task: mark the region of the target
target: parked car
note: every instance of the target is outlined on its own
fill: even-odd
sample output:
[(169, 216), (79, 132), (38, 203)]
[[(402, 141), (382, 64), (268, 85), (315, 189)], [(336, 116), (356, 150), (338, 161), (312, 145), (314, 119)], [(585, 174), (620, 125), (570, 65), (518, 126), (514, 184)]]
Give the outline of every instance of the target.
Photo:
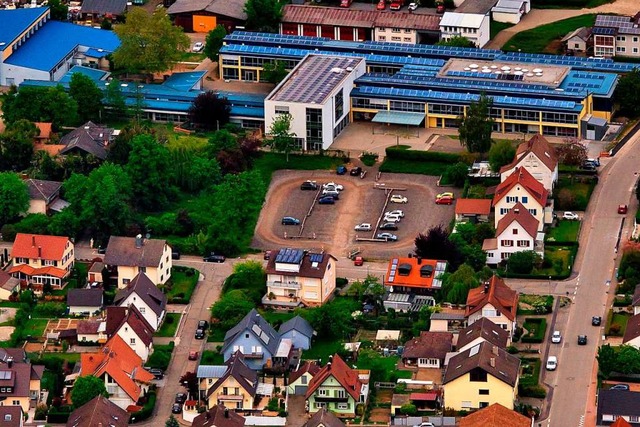
[(196, 52), (200, 52), (203, 50), (204, 46), (203, 42), (196, 42), (193, 46), (192, 51), (198, 53)]
[(386, 232), (382, 233), (378, 233), (376, 236), (376, 239), (379, 239), (387, 241), (397, 241), (398, 239), (398, 237), (391, 233)]
[(226, 260), (225, 256), (216, 254), (212, 252), (210, 255), (203, 257), (203, 261), (206, 262), (211, 262), (222, 263)]
[(577, 341), (578, 345), (586, 345), (587, 343), (587, 336), (585, 335), (579, 335)]
[(177, 249), (172, 249), (172, 259), (175, 260), (179, 260), (181, 256), (180, 251)]
[(317, 190), (318, 188), (318, 186), (316, 182), (314, 181), (306, 181), (302, 183), (300, 187), (301, 190)]
[(618, 214), (627, 214), (628, 210), (628, 206), (626, 204), (622, 204), (618, 206), (618, 211), (617, 209)]
[(385, 215), (383, 219), (384, 222), (390, 222), (397, 223), (401, 221), (401, 217), (400, 217), (396, 215)]
[(448, 197), (444, 197), (436, 199), (435, 203), (439, 205), (450, 205), (453, 203), (453, 199)]
[(318, 204), (335, 204), (335, 198), (331, 196), (325, 196), (327, 197), (322, 197), (318, 200)]
[(164, 375), (164, 373), (161, 369), (157, 368), (147, 368), (145, 367), (146, 370), (153, 375), (154, 375), (154, 379), (159, 380), (163, 379)]
[(359, 176), (362, 172), (362, 168), (360, 167), (355, 167), (350, 170), (350, 175), (353, 176)]
[(584, 162), (584, 163), (580, 165), (580, 169), (583, 170), (588, 171), (597, 172), (597, 169), (595, 165), (591, 163), (587, 162)]
[(401, 203), (405, 204), (409, 202), (408, 201), (407, 197), (401, 195), (395, 194), (396, 195), (392, 195), (390, 199), (390, 202), (395, 203)]
[(322, 185), (323, 189), (328, 189), (333, 190), (342, 191), (344, 190), (344, 186), (340, 184), (338, 184), (334, 182), (330, 182)]
[(97, 250), (98, 255), (99, 254), (103, 254), (102, 255), (106, 254), (106, 248), (101, 246), (99, 246)]
[(172, 406), (172, 413), (175, 414), (180, 414), (182, 411), (182, 405), (178, 403), (174, 403)]
[(187, 396), (186, 393), (177, 393), (175, 397), (174, 403), (182, 404), (183, 403), (187, 400)]
[(283, 217), (281, 221), (282, 225), (298, 225), (300, 224), (300, 220), (292, 217)]
[(572, 212), (568, 211), (563, 213), (563, 219), (568, 220), (579, 220), (579, 216)]
[(454, 194), (450, 192), (442, 192), (444, 193), (437, 194), (436, 199), (438, 199), (446, 197), (453, 199), (455, 198)]
[(379, 227), (380, 230), (398, 230), (398, 227), (396, 223), (392, 222), (384, 222), (386, 223), (382, 223)]
[(198, 351), (193, 350), (189, 352), (188, 359), (191, 360), (197, 360), (199, 355)]
[(551, 339), (552, 343), (560, 343), (562, 338), (561, 335), (560, 331), (554, 331)]
[(336, 170), (337, 175), (342, 175), (346, 174), (347, 170), (348, 169), (344, 166), (338, 166)]
[(616, 384), (609, 389), (612, 390), (627, 390), (627, 392), (630, 388), (628, 384)]
[(408, 6), (408, 10), (410, 11), (414, 11), (416, 10), (418, 6), (417, 3), (410, 3)]
[(334, 196), (338, 199), (340, 194), (338, 190), (332, 189), (324, 189), (321, 194), (323, 195), (321, 196)]
[(398, 217), (404, 218), (404, 212), (401, 210), (394, 210), (386, 212), (385, 211), (385, 216), (391, 215), (396, 216), (400, 216)]
[(585, 161), (593, 164), (597, 167), (600, 167), (600, 162), (599, 158), (589, 158)]
[(402, 2), (398, 0), (394, 0), (391, 4), (390, 6), (390, 10), (396, 11), (401, 9), (401, 8), (403, 4)]
[(433, 423), (429, 422), (423, 422), (414, 426), (412, 427), (435, 427)]
[(197, 329), (201, 329), (206, 330), (209, 328), (209, 324), (208, 321), (204, 320), (199, 320), (197, 327)]
[(592, 319), (592, 325), (595, 326), (600, 326), (601, 324), (601, 317), (599, 316), (593, 316)]
[(378, 10), (385, 10), (386, 6), (386, 1), (384, 0), (380, 0), (377, 5), (376, 8)]
[(356, 256), (354, 259), (354, 266), (362, 266), (364, 262), (364, 260), (362, 256)]
[(205, 338), (205, 331), (202, 329), (197, 329), (195, 333), (195, 339), (201, 340)]
[(371, 231), (372, 229), (372, 225), (369, 223), (363, 223), (356, 225), (354, 228), (355, 231)]
[(546, 364), (546, 369), (550, 371), (552, 371), (556, 369), (557, 367), (557, 357), (555, 356), (549, 356), (547, 361)]

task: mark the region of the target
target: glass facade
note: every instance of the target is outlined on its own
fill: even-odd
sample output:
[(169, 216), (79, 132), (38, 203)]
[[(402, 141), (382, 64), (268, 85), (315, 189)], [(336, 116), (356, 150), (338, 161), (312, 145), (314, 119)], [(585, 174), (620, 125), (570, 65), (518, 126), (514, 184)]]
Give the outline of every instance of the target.
[(322, 140), (323, 136), (322, 131), (322, 109), (308, 108), (306, 110), (307, 150), (311, 150), (318, 151), (322, 149)]

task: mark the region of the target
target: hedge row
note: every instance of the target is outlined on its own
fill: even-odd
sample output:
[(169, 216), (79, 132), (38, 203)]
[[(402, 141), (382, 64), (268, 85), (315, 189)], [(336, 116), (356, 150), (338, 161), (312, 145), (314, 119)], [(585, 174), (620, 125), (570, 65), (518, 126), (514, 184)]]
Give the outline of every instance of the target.
[(521, 339), (521, 343), (542, 343), (544, 339), (546, 331), (546, 319), (542, 318), (526, 318), (523, 326), (524, 327), (528, 324), (536, 327), (533, 335), (523, 335)]
[(156, 392), (151, 390), (147, 396), (147, 403), (144, 404), (143, 408), (139, 411), (131, 414), (130, 422), (133, 423), (142, 421), (148, 419), (152, 414), (155, 406), (156, 400)]
[(463, 160), (459, 154), (428, 151), (421, 151), (409, 150), (402, 148), (388, 147), (385, 149), (386, 157), (394, 159), (411, 160), (415, 161), (419, 160), (433, 162), (437, 162), (454, 164)]

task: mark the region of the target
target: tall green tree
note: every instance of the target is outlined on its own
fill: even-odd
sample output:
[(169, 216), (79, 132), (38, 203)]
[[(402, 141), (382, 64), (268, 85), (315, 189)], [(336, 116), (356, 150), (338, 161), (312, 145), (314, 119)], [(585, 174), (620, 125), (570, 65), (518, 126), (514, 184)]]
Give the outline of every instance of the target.
[(143, 134), (133, 138), (131, 151), (125, 169), (130, 178), (135, 205), (146, 211), (157, 211), (167, 206), (170, 196), (174, 190), (171, 184), (172, 180), (172, 167), (169, 152), (166, 146), (159, 144), (153, 136), (148, 134)]
[(267, 143), (275, 151), (283, 153), (286, 155), (286, 161), (289, 162), (289, 154), (294, 150), (295, 146), (294, 146), (296, 134), (291, 132), (291, 128), (292, 116), (288, 113), (284, 114), (279, 114), (274, 120), (271, 125), (268, 133), (270, 138)]
[(461, 144), (466, 147), (469, 152), (474, 153), (486, 153), (490, 149), (492, 141), (491, 137), (493, 121), (490, 116), (491, 108), (493, 104), (493, 99), (482, 92), (478, 101), (471, 103), (467, 110), (467, 115), (459, 118), (459, 134)]
[(102, 98), (103, 100), (103, 93), (91, 78), (81, 73), (74, 73), (69, 83), (69, 94), (76, 102), (78, 106), (78, 115), (81, 121), (85, 122), (90, 120), (95, 121), (100, 121), (103, 107)]
[(614, 93), (614, 100), (619, 104), (621, 113), (630, 117), (633, 118), (640, 116), (640, 70), (636, 67), (634, 70), (621, 76)]
[(462, 264), (454, 273), (447, 273), (443, 279), (441, 292), (443, 299), (443, 301), (455, 304), (462, 304), (466, 303), (467, 297), (470, 289), (477, 287), (479, 285), (479, 281), (474, 270), (470, 265)]
[(0, 170), (23, 171), (29, 167), (33, 156), (33, 143), (34, 137), (38, 135), (38, 130), (34, 124), (27, 120), (22, 119), (8, 124), (4, 133), (0, 134)]
[(489, 161), (491, 168), (494, 172), (499, 172), (501, 167), (506, 165), (512, 162), (516, 153), (516, 151), (511, 141), (507, 140), (502, 140), (492, 145), (489, 151)]
[(248, 0), (245, 4), (244, 10), (247, 15), (246, 27), (250, 30), (254, 30), (264, 32), (268, 32), (277, 33), (279, 28), (279, 24), (282, 18), (282, 10), (284, 3), (279, 0)]
[(29, 207), (29, 194), (27, 186), (19, 177), (17, 174), (9, 172), (0, 173), (0, 226), (17, 217), (18, 215), (27, 211)]
[(106, 113), (113, 118), (120, 118), (124, 117), (127, 111), (125, 97), (122, 92), (121, 84), (119, 80), (115, 78), (113, 78), (106, 87), (104, 95), (104, 102), (106, 109)]
[(68, 17), (69, 9), (67, 5), (61, 2), (61, 0), (50, 0), (48, 3), (48, 7), (50, 8), (51, 14), (51, 19), (61, 21), (67, 21)]
[(223, 329), (228, 329), (234, 326), (255, 306), (244, 290), (233, 290), (226, 293), (212, 306), (211, 311), (212, 317), (220, 321), (220, 327)]
[(197, 96), (188, 110), (188, 116), (190, 121), (195, 125), (206, 130), (220, 130), (223, 126), (229, 122), (231, 106), (227, 98), (219, 96), (218, 94), (211, 91), (207, 91)]
[(223, 45), (223, 40), (227, 33), (226, 28), (222, 25), (217, 25), (214, 29), (209, 32), (206, 37), (204, 51), (205, 55), (212, 61), (217, 62), (219, 57), (219, 51)]
[(443, 46), (460, 47), (465, 47), (472, 48), (476, 47), (476, 44), (467, 38), (462, 36), (454, 36), (447, 40), (441, 40), (435, 44)]
[(283, 61), (276, 60), (274, 61), (264, 63), (262, 74), (262, 78), (268, 82), (275, 84), (279, 84), (287, 76), (288, 72), (286, 69), (286, 63)]
[(616, 369), (617, 361), (617, 357), (615, 349), (609, 344), (604, 344), (598, 348), (598, 350), (596, 358), (598, 362), (599, 371), (606, 379), (612, 371)]
[(97, 396), (101, 395), (107, 397), (109, 397), (103, 380), (92, 375), (85, 375), (77, 378), (71, 392), (71, 397), (74, 408), (79, 408)]
[(24, 119), (34, 122), (51, 122), (55, 131), (62, 126), (74, 126), (78, 124), (78, 115), (77, 117), (78, 106), (77, 102), (67, 94), (62, 86), (59, 85), (54, 87), (23, 87), (19, 91), (14, 87), (0, 97), (2, 104), (3, 118), (6, 123), (12, 123)]
[(120, 45), (113, 54), (114, 67), (133, 73), (152, 73), (165, 71), (172, 68), (180, 59), (181, 51), (185, 51), (191, 45), (189, 40), (180, 27), (173, 25), (164, 8), (156, 9), (152, 14), (139, 7), (130, 9), (126, 16), (126, 22), (115, 27), (115, 31), (121, 41)]

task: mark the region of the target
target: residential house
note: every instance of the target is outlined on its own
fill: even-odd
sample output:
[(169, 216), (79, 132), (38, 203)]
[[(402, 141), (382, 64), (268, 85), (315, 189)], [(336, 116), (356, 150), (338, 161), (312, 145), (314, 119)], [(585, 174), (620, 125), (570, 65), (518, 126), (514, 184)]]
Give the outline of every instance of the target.
[(610, 426), (618, 419), (623, 419), (636, 427), (640, 422), (640, 392), (636, 392), (625, 390), (598, 389), (596, 425), (599, 427), (604, 426)]
[(487, 342), (483, 342), (452, 357), (448, 362), (445, 372), (443, 383), (446, 406), (458, 410), (471, 410), (484, 408), (494, 403), (499, 403), (509, 409), (513, 409), (518, 389), (520, 365), (520, 359), (504, 350)]
[(464, 309), (450, 309), (439, 312), (435, 312), (430, 315), (430, 326), (429, 330), (433, 332), (443, 331), (446, 332), (457, 332), (466, 327), (467, 325), (467, 320), (464, 314)]
[(327, 363), (312, 379), (305, 395), (307, 406), (309, 413), (313, 414), (323, 409), (329, 410), (339, 417), (350, 418), (355, 417), (357, 404), (366, 401), (368, 389), (363, 383), (360, 378), (357, 370), (350, 368), (336, 353)]
[(202, 400), (206, 400), (208, 392), (211, 387), (215, 383), (226, 373), (228, 369), (228, 365), (204, 365), (200, 364), (197, 368), (196, 375), (198, 380), (199, 388), (199, 398)]
[(126, 411), (111, 401), (106, 397), (99, 395), (72, 412), (65, 427), (93, 427), (97, 426), (122, 427), (127, 427), (129, 423), (130, 414)]
[(492, 9), (492, 17), (494, 21), (515, 24), (519, 23), (523, 16), (530, 11), (530, 0), (498, 0), (497, 4)]
[(82, 319), (78, 321), (76, 329), (77, 337), (78, 342), (88, 342), (104, 344), (107, 340), (106, 327), (106, 322), (97, 320)]
[(313, 378), (321, 369), (317, 363), (309, 361), (303, 361), (297, 369), (289, 374), (287, 389), (287, 393), (290, 395), (305, 395), (308, 389), (309, 384)]
[(297, 249), (281, 249), (271, 256), (266, 267), (267, 279), (267, 292), (261, 301), (264, 305), (276, 307), (291, 308), (302, 306), (320, 306), (332, 298), (336, 283), (336, 265), (337, 259), (331, 255), (323, 252), (319, 253), (313, 253)]
[(191, 425), (193, 427), (243, 427), (245, 424), (245, 419), (234, 411), (227, 408), (223, 405), (216, 405), (194, 418)]
[(291, 319), (283, 323), (279, 328), (279, 333), (282, 339), (291, 339), (294, 346), (296, 348), (307, 350), (311, 347), (311, 342), (316, 333), (308, 322), (300, 316), (296, 316)]
[(640, 314), (640, 284), (635, 287), (634, 293), (632, 299), (633, 314), (635, 315)]
[(470, 325), (459, 333), (457, 339), (456, 346), (457, 352), (462, 352), (483, 342), (487, 342), (500, 348), (506, 349), (511, 342), (509, 334), (506, 330), (497, 325), (488, 318), (483, 317)]
[(101, 311), (103, 304), (103, 289), (69, 289), (67, 296), (67, 305), (69, 310), (69, 314), (82, 315), (88, 315)]
[(587, 52), (587, 50), (590, 46), (590, 41), (592, 33), (592, 28), (588, 27), (581, 27), (569, 33), (561, 40), (563, 43), (567, 52), (582, 53)]
[[(107, 148), (114, 138), (114, 129), (101, 126), (90, 121), (79, 127), (78, 127), (61, 138), (60, 144), (66, 146), (60, 152), (61, 155), (65, 155), (74, 154), (83, 156), (90, 155), (101, 160), (106, 160), (107, 156)], [(83, 3), (83, 8), (87, 2), (95, 0), (88, 0)]]
[(105, 266), (103, 262), (97, 261), (93, 261), (90, 266), (87, 273), (87, 282), (92, 286), (101, 286), (103, 283), (103, 271)]
[(227, 368), (223, 375), (215, 381), (209, 389), (206, 397), (208, 409), (221, 404), (228, 408), (239, 410), (244, 409), (251, 410), (254, 406), (254, 401), (257, 395), (258, 383), (258, 379), (256, 371), (249, 368), (244, 361), (244, 355), (237, 350), (226, 363)]
[(60, 288), (63, 282), (69, 275), (75, 261), (74, 246), (68, 237), (30, 234), (18, 233), (13, 244), (12, 252), (13, 264), (9, 272), (14, 277), (36, 285), (43, 285), (48, 284), (55, 288)]
[(404, 350), (402, 354), (402, 361), (405, 367), (411, 368), (415, 367), (420, 368), (443, 369), (445, 358), (448, 353), (453, 351), (453, 334), (449, 332), (439, 332), (421, 331), (420, 336), (406, 342)]
[(442, 287), (441, 275), (446, 271), (447, 261), (425, 259), (413, 256), (392, 258), (390, 262), (384, 279), (385, 293), (383, 300), (384, 307), (388, 309), (392, 308), (397, 311), (419, 311), (424, 305), (431, 306), (436, 305), (432, 295)]
[(227, 33), (231, 33), (238, 26), (244, 26), (247, 16), (244, 10), (245, 1), (239, 0), (228, 1), (214, 0), (208, 0), (196, 3), (190, 0), (164, 0), (165, 7), (168, 7), (167, 12), (175, 24), (183, 28), (185, 32), (192, 32), (207, 33), (216, 28), (217, 25), (221, 25), (226, 29)]
[(148, 392), (153, 376), (143, 368), (143, 361), (127, 343), (118, 335), (114, 335), (97, 353), (82, 353), (81, 356), (79, 376), (92, 375), (104, 380), (110, 400), (122, 409), (126, 409), (128, 406), (137, 404), (138, 400)]
[(31, 405), (36, 405), (40, 402), (41, 382), (42, 376), (44, 372), (44, 366), (36, 365), (26, 362), (26, 359), (20, 359), (9, 356), (0, 367), (0, 406), (19, 405), (24, 413), (28, 412)]
[(4, 301), (8, 301), (10, 297), (16, 293), (20, 291), (20, 283), (18, 279), (10, 275), (3, 270), (0, 270), (0, 300)]
[(553, 205), (552, 201), (549, 197), (549, 193), (540, 182), (536, 180), (526, 168), (519, 166), (502, 182), (496, 188), (493, 200), (495, 227), (498, 228), (498, 222), (513, 208), (515, 204), (520, 203), (539, 221), (537, 231), (542, 231), (545, 224), (550, 224), (553, 219)]
[(24, 423), (24, 417), (25, 413), (20, 405), (10, 405), (6, 406), (0, 406), (0, 427), (23, 427)]
[(144, 317), (138, 310), (134, 304), (127, 307), (107, 307), (106, 312), (106, 320), (105, 331), (108, 338), (118, 335), (130, 346), (145, 363), (153, 350), (153, 336), (154, 330)]
[(488, 13), (461, 13), (457, 11), (455, 12), (445, 12), (442, 17), (439, 24), (441, 34), (440, 39), (445, 41), (457, 36), (464, 37), (468, 39), (478, 47), (481, 48), (490, 40), (490, 17)]
[(334, 413), (324, 408), (322, 408), (313, 415), (311, 417), (302, 427), (344, 427), (345, 425)]
[(518, 293), (512, 290), (507, 286), (502, 278), (495, 275), (482, 286), (470, 290), (467, 299), (465, 314), (468, 320), (468, 324), (471, 325), (482, 318), (488, 318), (493, 322), (505, 330), (512, 336), (516, 325), (516, 318), (518, 303)]
[(633, 17), (618, 15), (597, 15), (592, 31), (593, 45), (593, 52), (595, 57), (612, 57), (617, 56), (640, 57), (640, 12)]
[(62, 182), (31, 179), (27, 179), (24, 181), (27, 185), (30, 198), (30, 205), (27, 213), (49, 214), (53, 211), (60, 212), (70, 204), (58, 197), (62, 186)]
[(48, 122), (34, 122), (34, 124), (38, 130), (38, 135), (35, 136), (34, 141), (34, 145), (42, 144), (46, 144), (51, 139), (52, 131), (52, 123)]
[(155, 285), (147, 275), (146, 273), (138, 273), (124, 288), (119, 290), (114, 299), (114, 305), (121, 307), (135, 306), (144, 317), (154, 331), (158, 330), (166, 314), (166, 306), (167, 302), (166, 295), (159, 289)]
[(80, 14), (85, 21), (99, 23), (104, 19), (115, 20), (120, 17), (124, 18), (124, 15), (127, 9), (127, 0), (84, 0), (81, 5)]
[(376, 331), (375, 341), (373, 342), (374, 346), (378, 348), (397, 349), (400, 343), (401, 330), (390, 330), (380, 329)]
[(482, 248), (485, 252), (487, 256), (486, 263), (490, 265), (496, 265), (509, 258), (511, 254), (523, 251), (534, 251), (542, 257), (544, 254), (544, 233), (538, 231), (539, 227), (539, 222), (519, 201), (506, 215), (501, 218), (497, 225), (495, 238), (485, 239)]
[(495, 403), (468, 415), (460, 419), (459, 427), (532, 427), (532, 419), (512, 410), (506, 408), (499, 403)]
[(550, 193), (552, 192), (558, 179), (558, 158), (554, 148), (549, 143), (542, 135), (536, 134), (527, 141), (518, 145), (513, 161), (511, 163), (500, 168), (501, 182), (504, 182), (517, 168), (521, 167), (527, 170), (535, 179), (541, 183), (546, 190)]
[(633, 427), (632, 424), (627, 421), (623, 418), (619, 418), (611, 424), (610, 427)]
[(456, 222), (486, 223), (489, 222), (489, 218), (491, 211), (492, 203), (491, 199), (467, 199), (463, 198), (457, 200), (455, 206), (455, 218)]
[(110, 236), (104, 259), (105, 264), (117, 268), (119, 289), (125, 288), (139, 273), (144, 273), (156, 285), (165, 284), (170, 279), (172, 266), (171, 249), (164, 240), (156, 239), (143, 239), (140, 234), (134, 238), (115, 236)]
[(276, 354), (280, 345), (281, 337), (265, 319), (253, 308), (240, 322), (226, 333), (221, 351), (226, 362), (238, 351), (244, 355), (244, 363), (254, 370), (261, 370)]
[(636, 348), (636, 349), (640, 349), (640, 314), (630, 317), (628, 320), (623, 339), (623, 344), (630, 345)]

